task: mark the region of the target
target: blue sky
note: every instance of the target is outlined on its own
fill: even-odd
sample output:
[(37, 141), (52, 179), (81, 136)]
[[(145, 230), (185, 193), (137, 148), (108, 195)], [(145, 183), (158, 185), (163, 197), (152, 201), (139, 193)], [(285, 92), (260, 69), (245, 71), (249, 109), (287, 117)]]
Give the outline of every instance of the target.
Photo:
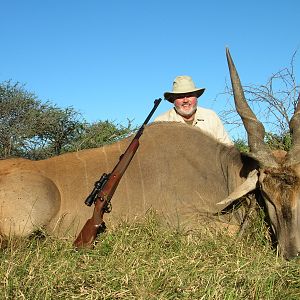
[[(87, 121), (109, 120), (126, 125), (127, 118), (133, 120), (135, 124), (141, 124), (152, 107), (154, 99), (162, 97), (164, 92), (171, 90), (173, 79), (178, 75), (191, 75), (198, 87), (205, 87), (206, 91), (198, 104), (218, 112), (225, 108), (226, 103), (225, 98), (215, 96), (224, 91), (225, 83), (229, 78), (225, 53), (225, 46), (229, 47), (243, 84), (265, 83), (269, 76), (289, 64), (292, 54), (300, 45), (300, 0), (276, 0), (228, 1), (172, 0), (112, 0), (108, 1), (94, 0), (1, 0), (0, 13), (1, 52), (0, 59), (0, 82), (10, 80), (24, 84), (26, 89), (35, 93), (43, 102), (48, 100), (62, 108), (72, 106), (81, 113)], [(157, 111), (156, 115), (165, 111), (171, 107), (167, 101), (163, 101)], [(297, 58), (296, 73), (299, 74), (299, 58)]]

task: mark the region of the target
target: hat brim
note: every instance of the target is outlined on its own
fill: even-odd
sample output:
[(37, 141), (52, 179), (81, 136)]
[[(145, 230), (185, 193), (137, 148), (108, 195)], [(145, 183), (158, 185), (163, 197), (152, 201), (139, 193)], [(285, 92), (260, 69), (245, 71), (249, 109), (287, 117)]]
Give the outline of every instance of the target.
[(180, 92), (176, 93), (172, 92), (165, 92), (164, 94), (164, 98), (170, 102), (173, 103), (176, 98), (180, 95), (193, 94), (198, 98), (199, 97), (204, 93), (205, 89), (206, 88), (200, 88), (202, 89), (197, 89), (186, 92)]

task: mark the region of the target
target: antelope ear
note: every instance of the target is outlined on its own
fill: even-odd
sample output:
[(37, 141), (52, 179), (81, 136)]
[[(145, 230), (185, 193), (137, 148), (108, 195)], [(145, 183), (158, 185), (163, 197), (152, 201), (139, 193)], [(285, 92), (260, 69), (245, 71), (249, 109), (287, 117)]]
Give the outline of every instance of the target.
[(256, 170), (252, 170), (248, 175), (245, 181), (239, 186), (227, 197), (223, 200), (217, 203), (219, 205), (229, 204), (245, 195), (249, 192), (255, 189), (258, 181), (258, 171)]

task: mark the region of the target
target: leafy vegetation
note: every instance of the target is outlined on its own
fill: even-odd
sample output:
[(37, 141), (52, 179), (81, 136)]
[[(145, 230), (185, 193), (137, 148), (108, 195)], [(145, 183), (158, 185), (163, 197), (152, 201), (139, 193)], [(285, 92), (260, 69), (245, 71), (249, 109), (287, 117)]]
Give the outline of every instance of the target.
[(107, 120), (89, 124), (71, 107), (63, 109), (57, 107), (49, 102), (43, 103), (32, 93), (26, 91), (21, 84), (8, 82), (0, 83), (0, 158), (17, 157), (23, 157), (36, 160), (45, 158), (61, 154), (65, 152), (76, 151), (82, 149), (101, 146), (115, 141), (129, 134), (134, 130), (129, 120), (127, 126), (117, 125)]
[[(265, 138), (265, 142), (269, 147), (272, 150), (280, 150), (289, 151), (292, 145), (292, 138), (290, 133), (288, 132), (284, 134), (280, 135), (267, 132)], [(235, 146), (242, 152), (247, 153), (249, 152), (249, 147), (246, 141), (242, 139), (238, 139), (234, 140), (234, 142)]]

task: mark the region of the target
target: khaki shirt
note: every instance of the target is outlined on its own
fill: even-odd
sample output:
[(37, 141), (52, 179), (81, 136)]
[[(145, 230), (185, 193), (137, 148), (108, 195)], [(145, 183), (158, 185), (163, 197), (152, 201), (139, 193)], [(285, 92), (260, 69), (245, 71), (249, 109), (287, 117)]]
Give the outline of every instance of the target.
[[(197, 107), (195, 117), (192, 125), (201, 129), (206, 133), (210, 135), (216, 139), (220, 142), (230, 146), (234, 145), (233, 144), (220, 119), (216, 113), (212, 110), (200, 107)], [(178, 122), (185, 123), (184, 119), (176, 112), (175, 108), (173, 108), (155, 118), (154, 122), (163, 121), (173, 121)]]

